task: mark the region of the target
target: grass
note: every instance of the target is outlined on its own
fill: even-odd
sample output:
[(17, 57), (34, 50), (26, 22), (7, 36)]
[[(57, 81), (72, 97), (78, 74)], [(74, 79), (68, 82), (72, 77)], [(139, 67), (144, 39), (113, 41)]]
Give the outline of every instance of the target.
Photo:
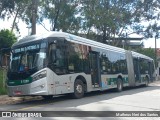
[(7, 93), (6, 87), (3, 87), (3, 76), (4, 72), (2, 68), (0, 68), (0, 95), (8, 94)]

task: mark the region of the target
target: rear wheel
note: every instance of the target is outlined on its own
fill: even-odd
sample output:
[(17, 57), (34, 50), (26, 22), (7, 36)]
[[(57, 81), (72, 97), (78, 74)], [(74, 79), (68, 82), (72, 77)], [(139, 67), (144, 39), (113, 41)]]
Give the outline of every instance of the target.
[(77, 79), (74, 84), (74, 92), (72, 96), (77, 99), (82, 98), (84, 95), (84, 85), (82, 81), (83, 80)]
[(121, 92), (123, 88), (123, 83), (121, 78), (118, 78), (117, 82), (117, 86), (116, 90), (117, 92)]

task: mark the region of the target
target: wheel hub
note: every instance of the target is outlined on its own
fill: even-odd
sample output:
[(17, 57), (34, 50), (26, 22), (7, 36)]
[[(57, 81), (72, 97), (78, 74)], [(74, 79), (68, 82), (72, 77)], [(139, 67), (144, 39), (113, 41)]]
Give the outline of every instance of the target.
[(120, 85), (119, 83), (119, 89), (123, 88), (122, 87), (121, 83)]
[(81, 85), (77, 85), (76, 87), (76, 91), (79, 93), (82, 93), (82, 86)]

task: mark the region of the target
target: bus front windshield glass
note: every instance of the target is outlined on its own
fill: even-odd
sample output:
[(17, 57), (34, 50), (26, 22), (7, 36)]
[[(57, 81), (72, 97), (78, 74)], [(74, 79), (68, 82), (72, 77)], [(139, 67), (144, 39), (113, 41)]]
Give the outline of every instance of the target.
[(12, 49), (11, 61), (10, 66), (10, 71), (13, 72), (23, 72), (35, 69), (38, 70), (43, 69), (46, 64), (46, 43), (43, 43), (39, 44), (34, 44), (23, 47)]

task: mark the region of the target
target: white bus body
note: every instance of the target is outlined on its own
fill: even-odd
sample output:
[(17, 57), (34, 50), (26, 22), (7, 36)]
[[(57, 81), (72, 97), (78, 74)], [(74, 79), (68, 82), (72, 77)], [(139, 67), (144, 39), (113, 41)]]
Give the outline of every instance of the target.
[(23, 39), (19, 41), (12, 46), (12, 51), (10, 67), (8, 73), (8, 78), (7, 83), (9, 96), (16, 96), (41, 95), (46, 98), (55, 95), (70, 93), (76, 98), (80, 98), (83, 97), (84, 93), (99, 90), (101, 91), (113, 88), (117, 88), (118, 91), (121, 91), (123, 87), (132, 86), (136, 86), (144, 84), (148, 85), (149, 82), (153, 80), (154, 76), (154, 62), (151, 58), (141, 54), (131, 51), (129, 51), (101, 43), (84, 38), (80, 37), (70, 34), (62, 32), (49, 32), (48, 34), (37, 36), (39, 35), (30, 36)]

